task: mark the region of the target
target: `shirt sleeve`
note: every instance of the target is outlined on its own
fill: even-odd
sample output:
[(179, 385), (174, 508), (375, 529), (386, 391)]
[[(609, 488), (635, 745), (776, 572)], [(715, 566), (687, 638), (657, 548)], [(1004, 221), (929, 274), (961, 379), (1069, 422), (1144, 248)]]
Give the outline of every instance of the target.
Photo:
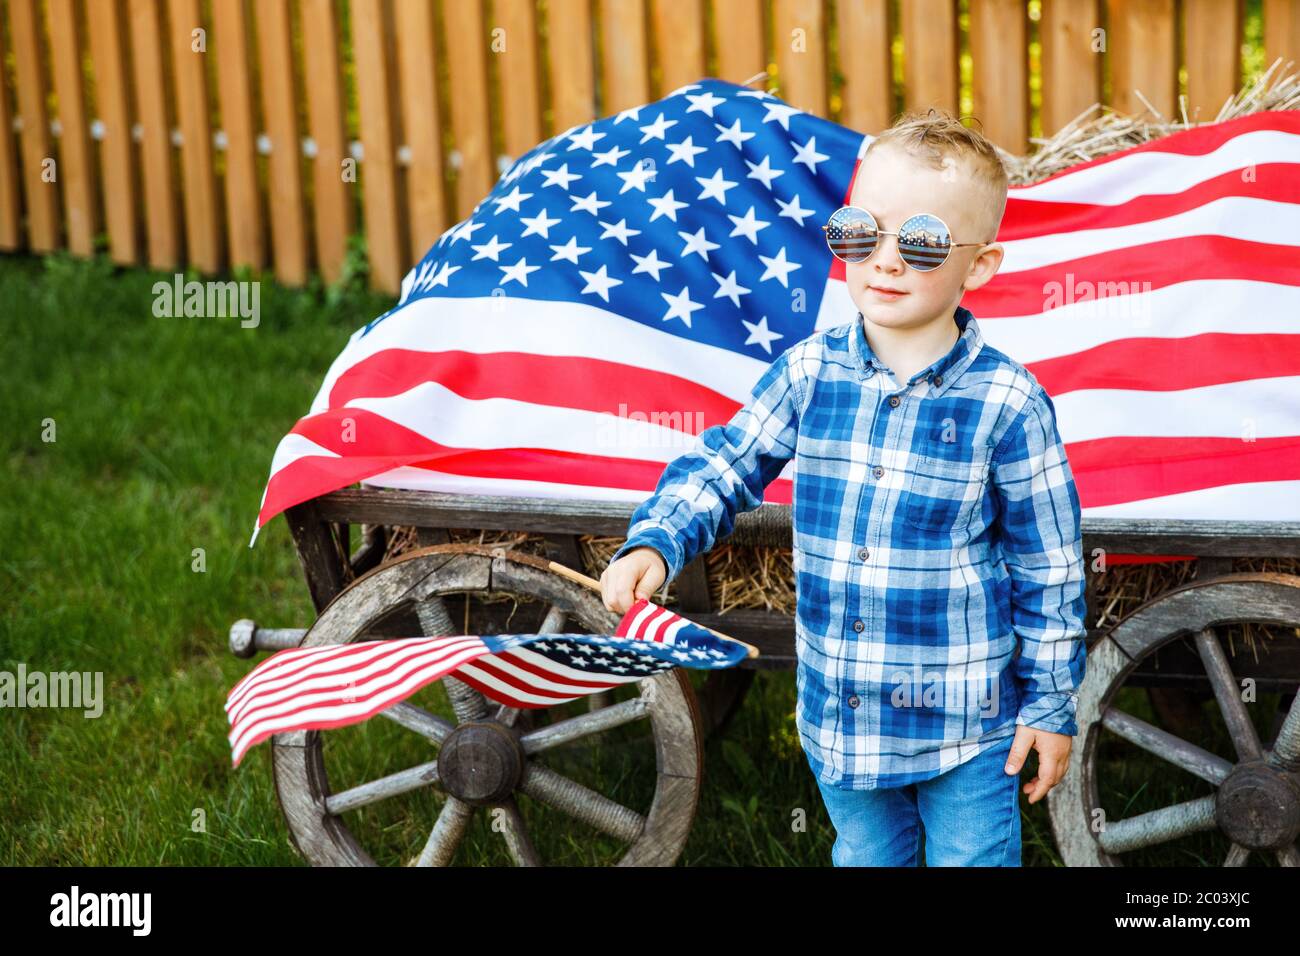
[(1075, 716), (1078, 690), (1085, 673), (1087, 609), (1079, 498), (1056, 423), (1054, 404), (1041, 385), (994, 452), (993, 487), (1000, 504), (1000, 545), (1010, 579), (1012, 624), (1020, 643), (1013, 667), (1022, 692), (1016, 724), (1073, 736), (1078, 732)]
[(731, 533), (736, 515), (756, 508), (762, 503), (764, 490), (795, 454), (799, 405), (797, 386), (791, 368), (790, 348), (785, 351), (768, 367), (751, 390), (750, 400), (725, 424), (711, 426), (698, 435), (692, 449), (667, 464), (653, 494), (636, 509), (630, 520), (627, 541), (611, 558), (611, 563), (636, 546), (654, 547), (663, 558), (668, 572), (664, 585), (672, 581), (695, 556), (712, 548), (717, 539)]

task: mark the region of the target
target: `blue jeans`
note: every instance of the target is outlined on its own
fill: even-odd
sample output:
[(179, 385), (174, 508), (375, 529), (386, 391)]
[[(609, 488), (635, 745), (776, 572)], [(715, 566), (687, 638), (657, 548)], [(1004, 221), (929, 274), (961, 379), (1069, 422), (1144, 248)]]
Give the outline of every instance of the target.
[(817, 781), (837, 835), (831, 852), (834, 866), (917, 866), (923, 836), (926, 866), (1021, 866), (1020, 776), (1006, 774), (1003, 769), (1014, 737), (1008, 737), (983, 753), (935, 777), (896, 788), (865, 790), (845, 790)]

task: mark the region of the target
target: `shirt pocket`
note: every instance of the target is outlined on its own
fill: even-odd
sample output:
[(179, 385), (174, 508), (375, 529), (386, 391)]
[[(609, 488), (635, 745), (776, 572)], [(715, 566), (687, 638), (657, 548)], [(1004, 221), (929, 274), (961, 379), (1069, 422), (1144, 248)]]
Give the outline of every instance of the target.
[(955, 448), (953, 457), (922, 455), (917, 458), (901, 502), (902, 519), (911, 527), (931, 531), (957, 531), (966, 527), (985, 494), (991, 464), (992, 448), (984, 446), (963, 456)]

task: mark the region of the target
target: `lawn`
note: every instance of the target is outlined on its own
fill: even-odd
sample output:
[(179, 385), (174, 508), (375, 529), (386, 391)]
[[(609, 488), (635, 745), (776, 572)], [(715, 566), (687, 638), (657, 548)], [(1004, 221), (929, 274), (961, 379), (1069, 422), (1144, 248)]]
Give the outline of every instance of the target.
[[(154, 283), (171, 277), (60, 256), (0, 260), (0, 285), (9, 373), (0, 383), (8, 428), (0, 436), (4, 462), (0, 509), (7, 545), (0, 560), (0, 670), (103, 672), (104, 713), (93, 720), (69, 709), (7, 709), (0, 719), (0, 864), (301, 865), (278, 808), (265, 744), (232, 771), (222, 705), (227, 691), (251, 666), (227, 653), (226, 630), (240, 616), (275, 626), (306, 626), (314, 617), (285, 523), (274, 521), (251, 550), (247, 544), (276, 442), (307, 408), (325, 370), (353, 330), (392, 304), (359, 288), (291, 290), (263, 281), (258, 327), (244, 329), (237, 318), (161, 318), (153, 315)], [(833, 834), (794, 731), (794, 674), (763, 671), (728, 733), (707, 743), (702, 799), (682, 863), (690, 865), (828, 865)], [(635, 802), (654, 772), (643, 741), (630, 734), (560, 756), (562, 767), (609, 794)], [(384, 861), (401, 862), (419, 849), (437, 808), (437, 796), (423, 791), (358, 813), (355, 829)], [(1149, 759), (1118, 744), (1104, 797), (1122, 815), (1190, 798), (1202, 790), (1176, 773), (1152, 774)], [(382, 720), (341, 731), (340, 772), (364, 779), (427, 759), (413, 736)], [(524, 807), (544, 860), (580, 862), (601, 859), (611, 848), (579, 828), (555, 826), (545, 811)], [(1025, 865), (1059, 865), (1043, 801), (1031, 807), (1022, 799)], [(1218, 864), (1228, 846), (1216, 833), (1165, 847), (1147, 862)], [(505, 862), (504, 848), (481, 813), (458, 863)], [(1151, 720), (1140, 698), (1125, 709)], [(1202, 745), (1227, 753), (1223, 738)]]

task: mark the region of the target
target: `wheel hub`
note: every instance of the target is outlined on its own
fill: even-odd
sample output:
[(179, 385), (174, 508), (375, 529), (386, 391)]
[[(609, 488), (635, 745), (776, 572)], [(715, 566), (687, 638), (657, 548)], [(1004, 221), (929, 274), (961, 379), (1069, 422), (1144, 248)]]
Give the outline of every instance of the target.
[(499, 803), (512, 793), (522, 778), (525, 762), (523, 750), (517, 738), (502, 724), (486, 721), (475, 721), (458, 725), (444, 740), (438, 754), (438, 773), (442, 786), (449, 794), (472, 805), (485, 806)]
[(1251, 761), (1237, 766), (1225, 779), (1219, 789), (1215, 806), (1216, 822), (1223, 833), (1239, 846), (1259, 850), (1279, 849), (1294, 842), (1300, 833), (1300, 787), (1292, 777), (1273, 768), (1263, 761)]

